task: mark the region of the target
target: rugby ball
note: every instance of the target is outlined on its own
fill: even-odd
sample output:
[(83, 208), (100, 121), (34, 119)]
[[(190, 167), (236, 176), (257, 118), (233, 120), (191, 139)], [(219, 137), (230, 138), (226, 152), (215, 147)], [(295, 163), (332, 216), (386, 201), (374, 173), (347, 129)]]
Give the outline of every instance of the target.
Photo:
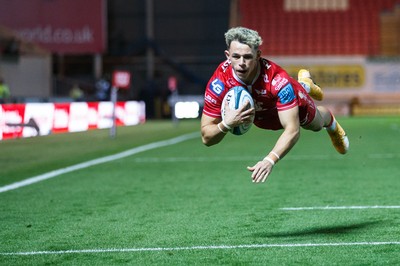
[[(247, 90), (247, 89), (241, 86), (238, 86), (231, 88), (224, 97), (221, 108), (221, 115), (223, 120), (225, 116), (225, 103), (228, 102), (229, 108), (232, 109), (237, 109), (241, 108), (244, 104), (248, 103), (248, 107), (247, 109), (253, 108), (254, 107), (254, 103), (253, 99), (251, 95)], [(241, 135), (245, 134), (251, 127), (252, 123), (245, 124), (235, 127), (230, 130), (231, 133), (235, 135)], [(253, 119), (252, 121), (254, 120), (254, 116), (253, 115)]]

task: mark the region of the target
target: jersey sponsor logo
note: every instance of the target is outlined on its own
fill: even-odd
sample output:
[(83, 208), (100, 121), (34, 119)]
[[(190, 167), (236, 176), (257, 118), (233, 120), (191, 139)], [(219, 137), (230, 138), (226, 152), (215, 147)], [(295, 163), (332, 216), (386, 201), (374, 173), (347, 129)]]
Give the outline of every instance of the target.
[(213, 104), (217, 104), (217, 100), (211, 95), (207, 93), (205, 95), (205, 101), (209, 102)]
[(292, 101), (296, 98), (293, 88), (291, 84), (289, 84), (283, 88), (279, 91), (278, 96), (279, 98), (281, 103), (284, 104), (290, 103)]
[(227, 72), (226, 71), (228, 68), (230, 64), (230, 61), (228, 60), (226, 60), (221, 67), (222, 67), (223, 72)]
[(275, 88), (275, 90), (279, 90), (285, 85), (288, 83), (288, 79), (285, 78), (280, 76), (280, 74), (277, 74), (272, 81), (272, 86), (276, 87)]
[(222, 81), (221, 81), (217, 78), (213, 80), (210, 84), (210, 88), (212, 92), (218, 96), (222, 93), (224, 89), (224, 85)]

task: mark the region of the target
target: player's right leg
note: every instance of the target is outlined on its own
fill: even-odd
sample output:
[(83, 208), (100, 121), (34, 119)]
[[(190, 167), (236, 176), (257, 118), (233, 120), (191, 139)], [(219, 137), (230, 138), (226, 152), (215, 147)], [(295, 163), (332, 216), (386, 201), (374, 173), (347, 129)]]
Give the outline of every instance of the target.
[(317, 85), (315, 84), (311, 78), (310, 72), (309, 71), (305, 69), (301, 69), (298, 73), (298, 81), (305, 89), (312, 98), (316, 100), (321, 101), (323, 98), (323, 92), (321, 88)]

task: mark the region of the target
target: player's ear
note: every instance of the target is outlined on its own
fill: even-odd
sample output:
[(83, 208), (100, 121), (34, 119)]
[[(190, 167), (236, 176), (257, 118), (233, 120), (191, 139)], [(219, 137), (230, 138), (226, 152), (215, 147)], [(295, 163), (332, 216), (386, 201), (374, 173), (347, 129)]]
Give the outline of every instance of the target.
[(257, 50), (257, 59), (259, 59), (260, 58), (262, 54), (261, 50)]
[(230, 54), (228, 50), (225, 50), (224, 52), (227, 59), (229, 60), (229, 58)]

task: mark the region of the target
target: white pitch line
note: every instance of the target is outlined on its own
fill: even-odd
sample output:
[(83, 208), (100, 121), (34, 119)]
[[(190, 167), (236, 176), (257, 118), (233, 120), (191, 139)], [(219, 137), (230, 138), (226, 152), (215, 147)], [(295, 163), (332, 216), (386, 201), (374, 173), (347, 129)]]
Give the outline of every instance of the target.
[(340, 210), (359, 209), (400, 209), (400, 206), (379, 206), (375, 205), (377, 206), (335, 206), (315, 207), (290, 207), (280, 208), (280, 210), (288, 211), (292, 211), (311, 210)]
[(79, 170), (90, 167), (96, 165), (105, 163), (113, 161), (133, 155), (142, 152), (162, 147), (176, 144), (200, 136), (197, 132), (193, 133), (187, 134), (181, 136), (166, 140), (152, 143), (131, 149), (112, 155), (103, 157), (74, 165), (56, 170), (43, 174), (36, 176), (28, 178), (24, 180), (7, 185), (0, 188), (0, 193), (5, 192), (16, 189), (36, 183), (45, 180), (67, 173)]
[[(141, 157), (134, 159), (134, 162), (139, 163), (152, 163), (156, 162), (165, 163), (194, 162), (200, 162), (221, 161), (245, 161), (258, 160), (261, 158), (258, 156), (211, 156), (213, 157), (207, 156), (209, 157), (170, 157), (166, 158), (156, 157)], [(333, 156), (325, 155), (290, 155), (292, 156), (285, 157), (285, 161), (305, 160), (320, 161), (333, 160), (340, 157), (332, 155)], [(388, 159), (400, 157), (400, 154), (370, 154), (367, 158), (374, 159)]]
[(228, 249), (241, 249), (264, 248), (285, 248), (308, 247), (333, 247), (356, 246), (368, 246), (391, 245), (400, 245), (400, 241), (392, 241), (388, 242), (352, 242), (320, 243), (304, 243), (282, 244), (259, 244), (237, 245), (222, 245), (200, 246), (174, 247), (164, 247), (142, 248), (120, 248), (98, 249), (69, 250), (49, 251), (38, 251), (16, 252), (1, 252), (0, 256), (22, 256), (45, 255), (60, 255), (69, 254), (98, 253), (103, 253), (144, 252), (151, 252), (174, 251), (197, 250), (205, 250)]

